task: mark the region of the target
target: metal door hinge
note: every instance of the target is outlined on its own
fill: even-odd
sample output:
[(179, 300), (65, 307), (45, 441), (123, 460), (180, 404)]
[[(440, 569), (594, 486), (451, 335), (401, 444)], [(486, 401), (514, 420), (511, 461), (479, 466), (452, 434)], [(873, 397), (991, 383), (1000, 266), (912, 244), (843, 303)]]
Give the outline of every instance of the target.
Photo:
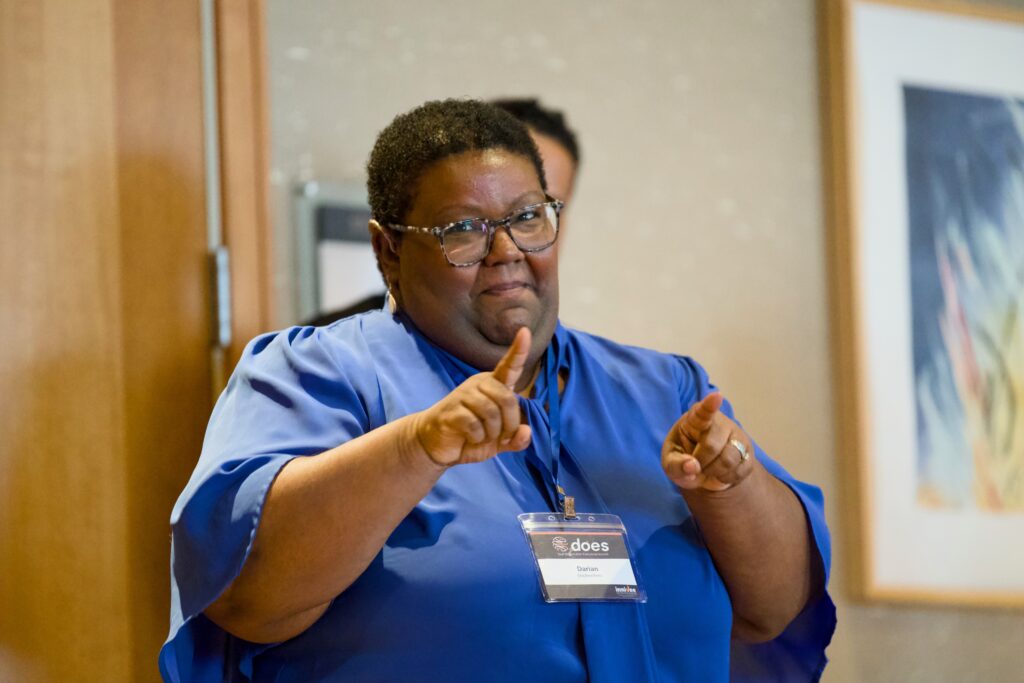
[(229, 253), (228, 248), (222, 245), (215, 248), (209, 253), (209, 262), (211, 281), (211, 343), (214, 348), (227, 349), (232, 341), (231, 298), (230, 267)]

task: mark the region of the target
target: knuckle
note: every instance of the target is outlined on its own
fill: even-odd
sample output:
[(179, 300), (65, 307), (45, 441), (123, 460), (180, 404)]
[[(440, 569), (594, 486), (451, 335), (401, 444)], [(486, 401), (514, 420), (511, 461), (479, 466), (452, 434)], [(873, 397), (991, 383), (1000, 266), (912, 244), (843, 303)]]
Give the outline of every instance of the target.
[(489, 401), (483, 405), (481, 411), (488, 420), (500, 420), (502, 415), (502, 411), (499, 405), (493, 401)]
[(469, 433), (475, 428), (479, 428), (479, 422), (475, 416), (468, 411), (461, 411), (455, 415), (451, 421), (451, 424), (462, 431)]
[(489, 388), (494, 390), (507, 389), (507, 385), (501, 380), (501, 375), (496, 372), (492, 373), (484, 373), (478, 376), (483, 377), (482, 383), (486, 385)]
[(501, 410), (504, 421), (508, 423), (508, 424), (517, 425), (523, 421), (521, 413), (518, 408), (518, 406), (506, 406)]
[(718, 430), (711, 430), (702, 441), (706, 448), (715, 454), (721, 454), (725, 448), (728, 440), (728, 433)]
[(714, 476), (725, 483), (731, 483), (734, 481), (736, 474), (736, 468), (729, 463), (720, 458), (717, 466), (715, 469)]
[(511, 388), (505, 383), (494, 377), (490, 377), (486, 385), (487, 394), (495, 401), (503, 404), (508, 401), (515, 401), (515, 395)]

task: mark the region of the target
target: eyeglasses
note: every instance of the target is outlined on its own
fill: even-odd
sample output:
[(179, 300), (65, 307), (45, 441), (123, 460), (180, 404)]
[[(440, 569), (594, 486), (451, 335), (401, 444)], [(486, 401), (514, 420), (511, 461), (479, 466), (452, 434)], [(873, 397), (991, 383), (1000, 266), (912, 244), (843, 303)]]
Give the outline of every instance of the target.
[(390, 224), (386, 227), (399, 232), (408, 232), (430, 234), (437, 238), (447, 262), (454, 267), (464, 267), (474, 265), (484, 260), (490, 252), (495, 231), (503, 227), (516, 247), (524, 253), (540, 252), (550, 247), (557, 240), (559, 215), (564, 203), (548, 197), (549, 201), (520, 208), (504, 218), (496, 221), (478, 218), (460, 220), (441, 227), (428, 228)]

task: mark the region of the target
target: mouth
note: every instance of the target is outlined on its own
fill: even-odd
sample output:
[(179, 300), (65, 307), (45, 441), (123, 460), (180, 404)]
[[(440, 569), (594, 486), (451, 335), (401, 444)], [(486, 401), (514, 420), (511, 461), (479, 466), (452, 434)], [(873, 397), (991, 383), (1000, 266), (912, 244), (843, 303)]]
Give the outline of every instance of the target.
[(481, 291), (482, 295), (499, 296), (514, 296), (524, 291), (531, 289), (530, 285), (523, 281), (510, 281), (493, 284)]

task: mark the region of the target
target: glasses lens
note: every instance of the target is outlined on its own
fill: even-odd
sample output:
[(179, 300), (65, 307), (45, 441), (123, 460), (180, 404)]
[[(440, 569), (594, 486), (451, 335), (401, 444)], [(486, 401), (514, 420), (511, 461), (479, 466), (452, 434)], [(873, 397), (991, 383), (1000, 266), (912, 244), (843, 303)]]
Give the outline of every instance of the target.
[(551, 245), (556, 240), (558, 215), (553, 206), (548, 203), (524, 208), (517, 213), (510, 224), (511, 233), (520, 249), (539, 250)]
[(473, 263), (486, 257), (488, 228), (482, 221), (476, 220), (462, 222), (448, 228), (442, 233), (442, 246), (449, 261), (457, 265)]

